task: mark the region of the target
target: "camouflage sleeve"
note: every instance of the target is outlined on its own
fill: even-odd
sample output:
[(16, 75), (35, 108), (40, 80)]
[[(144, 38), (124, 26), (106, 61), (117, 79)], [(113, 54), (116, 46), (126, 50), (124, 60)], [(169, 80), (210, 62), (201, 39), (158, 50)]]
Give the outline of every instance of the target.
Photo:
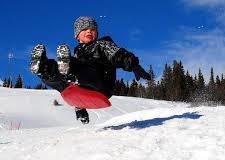
[(113, 41), (110, 37), (106, 37), (99, 41), (99, 43), (103, 51), (108, 60), (117, 68), (121, 68), (127, 71), (132, 71), (134, 66), (137, 66), (139, 63), (139, 61), (137, 57), (132, 53), (123, 48), (118, 47)]
[(110, 37), (106, 36), (108, 37), (105, 37), (99, 40), (99, 44), (108, 60), (112, 61), (112, 60), (115, 55), (120, 49), (121, 48), (117, 46)]

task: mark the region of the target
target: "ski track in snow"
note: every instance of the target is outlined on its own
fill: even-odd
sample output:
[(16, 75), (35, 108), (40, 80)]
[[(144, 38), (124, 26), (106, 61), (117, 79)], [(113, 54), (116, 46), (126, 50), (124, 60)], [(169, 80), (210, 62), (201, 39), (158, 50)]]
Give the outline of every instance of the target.
[[(223, 160), (225, 155), (225, 106), (209, 107), (204, 106), (196, 107), (189, 107), (189, 104), (127, 97), (112, 97), (111, 101), (113, 105), (111, 107), (99, 110), (89, 110), (90, 118), (90, 124), (84, 125), (76, 121), (73, 108), (64, 103), (58, 92), (50, 90), (44, 91), (0, 88), (0, 159), (3, 160), (71, 160), (82, 160), (86, 159), (93, 160), (113, 160), (117, 159), (122, 160), (197, 160), (201, 159), (214, 160)], [(54, 99), (57, 99), (61, 105), (56, 107), (53, 104)]]

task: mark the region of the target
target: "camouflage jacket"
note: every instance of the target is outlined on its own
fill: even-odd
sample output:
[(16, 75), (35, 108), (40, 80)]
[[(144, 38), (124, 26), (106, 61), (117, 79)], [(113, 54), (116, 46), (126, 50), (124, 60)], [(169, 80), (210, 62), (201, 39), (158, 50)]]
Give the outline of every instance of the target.
[(85, 86), (89, 86), (94, 89), (102, 92), (109, 97), (112, 95), (113, 89), (115, 83), (116, 77), (116, 69), (121, 68), (126, 71), (132, 71), (133, 67), (139, 64), (139, 60), (135, 55), (123, 48), (118, 47), (111, 38), (107, 36), (99, 39), (93, 42), (85, 44), (79, 44), (74, 50), (74, 58), (76, 62), (74, 66), (74, 71), (78, 71), (78, 81)]

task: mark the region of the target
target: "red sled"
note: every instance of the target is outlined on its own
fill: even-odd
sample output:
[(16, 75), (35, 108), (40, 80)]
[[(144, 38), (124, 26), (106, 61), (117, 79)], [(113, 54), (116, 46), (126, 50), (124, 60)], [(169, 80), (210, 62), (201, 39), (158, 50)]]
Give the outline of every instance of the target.
[(73, 84), (72, 84), (69, 86), (61, 92), (61, 95), (65, 102), (66, 102), (72, 107), (84, 108), (89, 109), (96, 109), (105, 108), (111, 106), (111, 104), (107, 97), (101, 93), (99, 92), (83, 88), (77, 85)]

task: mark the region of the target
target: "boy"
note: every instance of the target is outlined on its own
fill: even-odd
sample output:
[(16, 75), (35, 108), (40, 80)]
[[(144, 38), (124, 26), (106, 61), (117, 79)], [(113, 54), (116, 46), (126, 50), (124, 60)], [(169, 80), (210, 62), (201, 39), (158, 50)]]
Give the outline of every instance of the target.
[[(33, 73), (38, 75), (45, 83), (54, 89), (58, 90), (61, 93), (64, 89), (68, 87), (70, 82), (75, 82), (79, 84), (79, 86), (100, 92), (109, 98), (112, 96), (113, 88), (115, 83), (116, 77), (116, 68), (121, 68), (127, 71), (133, 71), (137, 80), (141, 78), (150, 80), (150, 76), (139, 64), (139, 60), (135, 55), (123, 48), (118, 47), (112, 40), (110, 37), (105, 37), (98, 39), (98, 27), (96, 22), (93, 18), (86, 16), (82, 16), (77, 19), (74, 24), (74, 37), (78, 40), (80, 44), (74, 49), (74, 54), (73, 58), (70, 54), (69, 46), (65, 45), (60, 45), (57, 49), (57, 54), (58, 62), (52, 59), (48, 59), (46, 55), (46, 51), (44, 45), (38, 45), (32, 50), (31, 57), (31, 64), (30, 68)], [(75, 108), (76, 115), (79, 120), (84, 124), (89, 123), (89, 117), (86, 109)]]

